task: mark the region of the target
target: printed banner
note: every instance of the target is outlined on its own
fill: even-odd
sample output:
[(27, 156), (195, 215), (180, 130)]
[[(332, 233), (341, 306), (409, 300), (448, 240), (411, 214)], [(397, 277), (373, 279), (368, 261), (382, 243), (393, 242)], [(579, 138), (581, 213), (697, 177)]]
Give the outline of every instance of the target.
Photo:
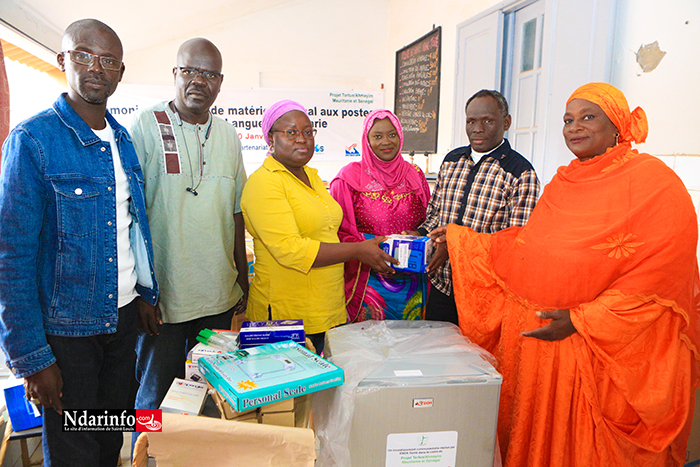
[[(313, 162), (334, 162), (338, 168), (353, 160), (359, 160), (363, 122), (367, 114), (384, 106), (384, 91), (296, 89), (239, 88), (223, 88), (210, 111), (215, 115), (225, 120), (237, 129), (242, 144), (243, 158), (247, 168), (260, 165), (266, 156), (268, 147), (263, 138), (260, 126), (263, 115), (268, 106), (282, 99), (296, 100), (306, 107), (312, 124), (318, 129)], [(175, 90), (173, 86), (155, 86), (120, 84), (115, 94), (109, 99), (108, 107), (113, 116), (123, 125), (130, 129), (132, 116), (138, 111), (161, 101), (173, 99)]]

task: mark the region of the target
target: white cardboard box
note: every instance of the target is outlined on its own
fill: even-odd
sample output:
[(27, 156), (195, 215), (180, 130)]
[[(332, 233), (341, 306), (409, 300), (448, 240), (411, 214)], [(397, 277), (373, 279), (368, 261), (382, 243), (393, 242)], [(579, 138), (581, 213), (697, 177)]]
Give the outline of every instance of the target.
[(196, 416), (200, 414), (207, 394), (207, 384), (175, 378), (164, 399), (160, 407), (163, 412)]

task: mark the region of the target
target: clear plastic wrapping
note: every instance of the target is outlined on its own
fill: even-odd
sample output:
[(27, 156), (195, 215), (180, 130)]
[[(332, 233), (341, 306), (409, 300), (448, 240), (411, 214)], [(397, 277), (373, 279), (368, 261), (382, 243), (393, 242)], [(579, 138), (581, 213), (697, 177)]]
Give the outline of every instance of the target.
[[(329, 360), (344, 370), (346, 384), (315, 394), (312, 404), (315, 426), (321, 449), (316, 465), (320, 467), (351, 467), (349, 443), (356, 398), (371, 391), (376, 391), (388, 386), (441, 385), (462, 382), (466, 379), (475, 382), (495, 378), (500, 381), (500, 376), (495, 370), (496, 361), (492, 355), (463, 336), (457, 326), (449, 323), (426, 321), (369, 321), (339, 327), (326, 333), (326, 347)], [(446, 372), (397, 378), (386, 368), (430, 368), (429, 362), (452, 361), (459, 363), (459, 371), (450, 374), (448, 364)]]

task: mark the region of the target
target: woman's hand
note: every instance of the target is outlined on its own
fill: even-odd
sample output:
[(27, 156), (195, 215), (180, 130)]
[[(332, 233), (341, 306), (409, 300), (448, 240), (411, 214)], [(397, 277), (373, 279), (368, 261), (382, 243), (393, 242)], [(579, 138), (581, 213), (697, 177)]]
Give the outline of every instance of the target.
[(357, 255), (357, 259), (363, 263), (369, 266), (378, 273), (390, 274), (394, 274), (394, 269), (386, 263), (388, 262), (396, 265), (400, 264), (397, 260), (383, 251), (379, 244), (387, 238), (384, 236), (378, 236), (373, 238), (356, 244), (358, 248)]
[(547, 341), (556, 341), (561, 340), (577, 332), (570, 318), (570, 310), (561, 310), (541, 311), (536, 312), (536, 316), (542, 319), (551, 319), (551, 322), (537, 329), (527, 331), (520, 333), (524, 337), (531, 337)]

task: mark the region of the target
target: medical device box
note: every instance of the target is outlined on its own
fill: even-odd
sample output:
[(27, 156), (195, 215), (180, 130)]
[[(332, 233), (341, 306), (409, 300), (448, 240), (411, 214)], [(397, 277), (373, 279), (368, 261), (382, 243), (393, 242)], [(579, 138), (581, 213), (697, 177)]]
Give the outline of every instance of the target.
[(433, 241), (428, 237), (424, 236), (402, 235), (389, 235), (381, 245), (382, 249), (387, 253), (399, 261), (399, 265), (392, 265), (396, 270), (412, 272), (425, 273), (433, 253)]
[(290, 340), (206, 357), (199, 358), (199, 369), (204, 377), (229, 403), (234, 410), (240, 412), (272, 403), (300, 396), (343, 384), (344, 378), (343, 370), (296, 343)]
[(296, 342), (303, 346), (305, 343), (305, 334), (303, 320), (275, 320), (271, 321), (248, 321), (243, 323), (240, 332), (240, 348), (245, 348), (289, 340)]
[(205, 382), (198, 382), (177, 378), (175, 377), (159, 408), (165, 413), (171, 413), (198, 416), (201, 412), (207, 393), (207, 386)]

